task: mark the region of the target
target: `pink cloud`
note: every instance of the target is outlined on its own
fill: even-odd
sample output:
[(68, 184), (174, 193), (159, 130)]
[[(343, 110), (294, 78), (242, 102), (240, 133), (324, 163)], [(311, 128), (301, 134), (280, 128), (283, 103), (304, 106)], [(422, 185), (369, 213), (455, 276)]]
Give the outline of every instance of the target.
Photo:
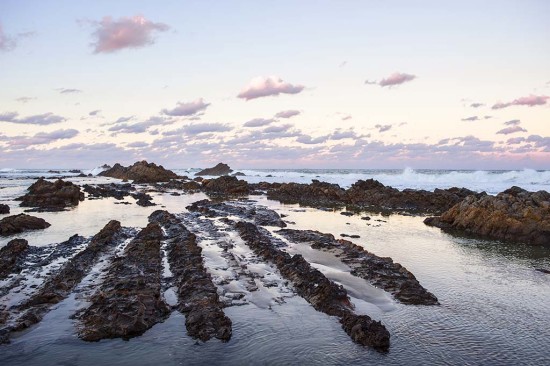
[(501, 109), (516, 105), (520, 105), (527, 106), (531, 107), (539, 105), (545, 105), (547, 101), (550, 97), (548, 96), (542, 96), (530, 95), (525, 97), (521, 97), (510, 102), (502, 103), (504, 102), (499, 102), (493, 105), (491, 109)]
[(200, 98), (194, 101), (185, 103), (186, 102), (178, 102), (176, 107), (172, 109), (163, 109), (161, 112), (166, 115), (173, 116), (191, 116), (195, 115), (200, 112), (205, 110), (211, 103), (205, 103), (202, 98)]
[[(381, 81), (377, 83), (382, 87), (399, 85), (413, 80), (417, 77), (414, 75), (403, 73), (396, 72), (394, 73), (388, 77), (381, 80)], [(368, 84), (374, 84), (374, 82), (370, 81), (365, 82)]]
[(287, 111), (282, 111), (276, 114), (275, 117), (276, 118), (287, 118), (285, 119), (291, 118), (300, 114), (301, 112), (297, 110), (285, 110)]
[(519, 132), (527, 132), (527, 130), (517, 125), (514, 126), (508, 127), (498, 131), (497, 134), (502, 134), (506, 135)]
[(284, 81), (280, 78), (275, 76), (270, 76), (266, 77), (259, 77), (252, 79), (250, 83), (236, 97), (248, 100), (263, 97), (272, 96), (276, 96), (280, 94), (297, 94), (304, 90), (305, 87), (301, 85), (294, 85)]
[(96, 39), (92, 46), (94, 46), (94, 53), (111, 53), (126, 48), (138, 48), (153, 44), (154, 40), (153, 36), (154, 32), (163, 32), (171, 28), (167, 25), (162, 23), (155, 23), (148, 20), (141, 16), (136, 16), (132, 17), (123, 17), (115, 21), (110, 17), (104, 17), (100, 22), (94, 22), (97, 28), (92, 36)]

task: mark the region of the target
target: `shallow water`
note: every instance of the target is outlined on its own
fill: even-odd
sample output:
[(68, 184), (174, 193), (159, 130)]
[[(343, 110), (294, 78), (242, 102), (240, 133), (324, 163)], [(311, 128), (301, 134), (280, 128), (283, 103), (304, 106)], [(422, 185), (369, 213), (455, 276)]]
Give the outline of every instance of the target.
[[(374, 364), (416, 365), (435, 364), (460, 364), (539, 365), (550, 364), (549, 348), (550, 330), (550, 276), (534, 269), (550, 267), (550, 249), (453, 237), (423, 224), (422, 217), (371, 215), (371, 221), (360, 220), (360, 216), (348, 217), (332, 212), (281, 204), (262, 197), (251, 198), (285, 215), (290, 228), (319, 230), (339, 237), (341, 233), (361, 235), (354, 242), (380, 256), (389, 256), (413, 272), (421, 284), (438, 297), (441, 306), (407, 306), (397, 303), (387, 293), (349, 275), (347, 267), (329, 254), (316, 251), (302, 244), (291, 245), (287, 250), (301, 254), (329, 277), (346, 287), (358, 311), (383, 322), (391, 333), (391, 349), (386, 355), (354, 344), (341, 328), (337, 318), (320, 313), (298, 296), (286, 297), (281, 305), (271, 300), (281, 293), (269, 293), (267, 288), (250, 297), (247, 305), (226, 308), (225, 312), (233, 320), (233, 338), (226, 344), (213, 339), (206, 343), (197, 342), (186, 335), (183, 315), (175, 312), (163, 323), (156, 325), (142, 336), (127, 341), (107, 340), (88, 344), (75, 337), (75, 321), (68, 318), (83, 304), (73, 295), (58, 305), (36, 326), (13, 337), (10, 345), (0, 347), (0, 365), (145, 365), (155, 363), (169, 365), (323, 364), (327, 365)], [(37, 214), (53, 224), (44, 231), (27, 233), (23, 236), (34, 246), (63, 241), (75, 233), (87, 236), (94, 234), (111, 219), (118, 219), (126, 226), (146, 226), (148, 214), (161, 206), (141, 207), (134, 205), (115, 205), (112, 199), (85, 201), (71, 212)], [(182, 196), (153, 194), (153, 200), (175, 213), (184, 212), (188, 203), (204, 198), (202, 194)], [(205, 251), (207, 265), (214, 275), (224, 276), (227, 271), (214, 240), (201, 243)], [(249, 249), (240, 242), (234, 249), (250, 266)], [(251, 269), (271, 272), (270, 267), (259, 264)], [(3, 238), (0, 247), (11, 238)], [(238, 281), (229, 285), (238, 287)], [(223, 240), (232, 240), (231, 235)]]

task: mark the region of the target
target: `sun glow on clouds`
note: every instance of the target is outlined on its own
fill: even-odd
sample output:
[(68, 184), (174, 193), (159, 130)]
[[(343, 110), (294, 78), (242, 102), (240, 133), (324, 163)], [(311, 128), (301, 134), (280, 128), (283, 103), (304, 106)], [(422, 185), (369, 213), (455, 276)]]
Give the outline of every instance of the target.
[(260, 77), (253, 78), (250, 82), (237, 96), (239, 98), (250, 100), (263, 97), (273, 96), (277, 96), (281, 94), (297, 94), (303, 91), (305, 87), (302, 85), (294, 85), (284, 81), (280, 78), (276, 76)]

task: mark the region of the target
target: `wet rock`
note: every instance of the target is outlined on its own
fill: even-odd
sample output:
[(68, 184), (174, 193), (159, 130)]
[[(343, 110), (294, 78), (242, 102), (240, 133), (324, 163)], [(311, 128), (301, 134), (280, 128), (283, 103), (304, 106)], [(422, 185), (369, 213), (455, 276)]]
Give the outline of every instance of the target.
[(152, 202), (152, 197), (149, 195), (145, 193), (139, 192), (141, 193), (136, 193), (132, 194), (132, 198), (136, 199), (136, 204), (143, 207), (153, 206), (157, 205), (156, 204)]
[(9, 214), (10, 212), (10, 207), (8, 205), (4, 204), (0, 204), (0, 214)]
[(231, 175), (236, 176), (245, 176), (247, 175), (241, 172), (237, 172)]
[(424, 305), (433, 305), (438, 304), (437, 298), (420, 285), (413, 274), (398, 263), (394, 263), (392, 259), (377, 256), (347, 240), (336, 240), (333, 235), (321, 233), (317, 231), (305, 230), (282, 229), (276, 232), (293, 242), (309, 244), (314, 249), (330, 252), (336, 255), (351, 268), (351, 274), (364, 279), (376, 286), (381, 288), (391, 293), (401, 302), (405, 304)]
[(205, 180), (201, 183), (204, 190), (207, 194), (216, 196), (235, 195), (245, 195), (249, 193), (250, 189), (247, 182), (231, 176), (222, 176), (217, 178), (209, 180)]
[(232, 323), (222, 310), (223, 305), (220, 301), (216, 287), (213, 282), (203, 263), (202, 256), (202, 249), (197, 245), (196, 236), (186, 229), (175, 216), (165, 211), (156, 211), (149, 217), (150, 221), (160, 223), (165, 230), (168, 241), (167, 249), (168, 253), (168, 259), (177, 289), (178, 299), (178, 310), (186, 314), (186, 328), (190, 336), (205, 341), (215, 337), (223, 341), (228, 341), (232, 334)]
[(20, 207), (34, 207), (39, 209), (36, 211), (58, 211), (68, 207), (78, 206), (79, 202), (84, 200), (84, 193), (80, 191), (80, 187), (70, 182), (66, 182), (60, 179), (59, 179), (54, 182), (50, 182), (42, 178), (40, 178), (28, 188), (28, 193), (23, 196), (15, 199), (21, 201)]
[(51, 225), (41, 218), (36, 217), (25, 214), (19, 214), (17, 215), (10, 216), (3, 218), (0, 222), (0, 236), (6, 236), (24, 232), (24, 231), (45, 229)]
[(0, 280), (7, 278), (10, 274), (15, 273), (19, 273), (22, 268), (25, 255), (29, 248), (28, 242), (23, 239), (14, 239), (9, 242), (4, 247), (0, 248)]
[(550, 270), (542, 268), (536, 268), (535, 270), (546, 274), (550, 274)]
[(344, 204), (345, 191), (336, 184), (331, 184), (312, 179), (312, 184), (284, 183), (276, 186), (268, 191), (267, 197), (285, 203), (297, 203), (314, 207), (325, 206), (340, 206)]
[(486, 195), (470, 196), (454, 206), (440, 216), (427, 218), (424, 223), (430, 226), (438, 227), (448, 232), (514, 242), (536, 245), (550, 245), (550, 193), (545, 191), (529, 192), (518, 187), (513, 187), (494, 196)]
[(371, 217), (367, 216), (363, 216), (365, 217), (361, 217), (361, 221), (362, 220), (368, 221), (371, 220)]
[(342, 237), (355, 238), (360, 238), (360, 236), (355, 234), (350, 234), (352, 235), (343, 233), (339, 235)]
[(230, 174), (233, 170), (226, 164), (222, 163), (218, 163), (215, 167), (207, 168), (196, 173), (195, 175), (198, 176), (206, 176), (204, 175), (213, 176), (222, 176)]
[(110, 197), (114, 198), (118, 200), (123, 200), (125, 197), (130, 195), (132, 191), (135, 191), (135, 189), (130, 183), (120, 184), (111, 183), (109, 184), (99, 184), (94, 186), (86, 184), (82, 186), (84, 192), (88, 193), (89, 197), (100, 198), (105, 198)]
[(188, 211), (200, 212), (210, 217), (223, 216), (236, 216), (244, 220), (253, 221), (256, 225), (267, 226), (274, 226), (282, 228), (287, 226), (278, 213), (265, 207), (248, 204), (241, 202), (215, 202), (208, 200), (200, 200), (187, 207)]
[(114, 259), (98, 292), (91, 297), (91, 306), (80, 315), (81, 325), (78, 333), (79, 337), (87, 341), (96, 341), (107, 338), (119, 338), (127, 339), (140, 335), (157, 323), (163, 321), (171, 311), (161, 297), (161, 264), (160, 244), (163, 237), (163, 231), (157, 223), (151, 223), (136, 236), (123, 251), (125, 255)]
[(73, 169), (68, 171), (71, 173), (80, 174), (82, 173), (82, 171), (77, 169)]
[(345, 331), (351, 336), (353, 340), (363, 345), (371, 346), (379, 350), (386, 350), (389, 346), (390, 335), (386, 328), (380, 323), (365, 315), (359, 316), (352, 312), (353, 307), (345, 289), (326, 278), (321, 272), (314, 268), (300, 255), (291, 256), (287, 253), (279, 249), (272, 243), (267, 231), (261, 231), (253, 224), (241, 221), (236, 223), (235, 227), (242, 238), (255, 254), (275, 264), (283, 276), (292, 282), (298, 294), (306, 300), (317, 310), (333, 316), (339, 317)]
[(351, 216), (355, 215), (354, 214), (353, 212), (345, 211), (339, 213), (341, 214), (341, 215), (350, 217)]
[(100, 173), (97, 175), (126, 180), (133, 180), (134, 183), (147, 183), (166, 182), (179, 177), (173, 172), (166, 169), (161, 165), (157, 166), (156, 164), (148, 162), (144, 160), (133, 164), (133, 166), (125, 167), (117, 163), (111, 168)]
[(195, 181), (170, 180), (172, 181), (170, 181), (166, 183), (158, 184), (155, 186), (163, 190), (171, 189), (175, 189), (180, 190), (187, 192), (195, 192), (200, 191), (202, 186), (199, 182)]

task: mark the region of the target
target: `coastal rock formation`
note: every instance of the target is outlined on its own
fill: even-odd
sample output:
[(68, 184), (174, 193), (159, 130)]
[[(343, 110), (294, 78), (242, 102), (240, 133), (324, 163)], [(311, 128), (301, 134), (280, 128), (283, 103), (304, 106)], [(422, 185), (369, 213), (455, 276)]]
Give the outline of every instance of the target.
[(514, 186), (494, 196), (486, 195), (470, 196), (454, 206), (440, 216), (427, 218), (424, 222), (428, 225), (438, 227), (446, 231), (455, 232), (493, 239), (517, 242), (536, 245), (550, 245), (550, 193), (545, 191), (531, 192)]
[(178, 305), (178, 310), (186, 314), (186, 328), (190, 336), (205, 341), (215, 337), (223, 341), (228, 341), (232, 334), (232, 323), (222, 310), (223, 306), (219, 299), (217, 289), (203, 264), (201, 247), (197, 246), (196, 236), (188, 231), (174, 216), (166, 211), (155, 211), (149, 218), (151, 222), (158, 222), (165, 230), (168, 241), (167, 249), (170, 268), (173, 274), (179, 300)]
[(156, 204), (152, 202), (152, 197), (148, 194), (140, 192), (141, 193), (136, 193), (132, 194), (132, 197), (136, 200), (136, 204), (143, 207), (153, 206), (157, 205)]
[(5, 246), (0, 249), (0, 280), (2, 280), (12, 273), (19, 273), (22, 266), (22, 262), (26, 252), (29, 248), (28, 242), (23, 239), (13, 239)]
[(34, 207), (38, 209), (35, 211), (60, 211), (67, 207), (77, 206), (79, 202), (84, 200), (84, 193), (80, 191), (80, 187), (70, 182), (66, 182), (60, 179), (59, 179), (54, 182), (50, 182), (42, 178), (40, 178), (28, 188), (28, 193), (16, 199), (17, 200), (22, 201), (19, 206), (26, 207)]
[(388, 349), (390, 344), (390, 335), (386, 328), (379, 322), (373, 320), (366, 315), (359, 316), (353, 313), (353, 306), (344, 288), (327, 279), (321, 272), (314, 268), (299, 254), (293, 256), (277, 248), (271, 241), (268, 235), (260, 230), (254, 224), (240, 221), (234, 225), (241, 237), (257, 255), (275, 264), (283, 276), (292, 282), (298, 294), (306, 300), (317, 310), (333, 316), (339, 317), (343, 328), (354, 341), (362, 345), (370, 346), (378, 350), (384, 351)]
[(0, 204), (0, 214), (9, 214), (10, 212), (10, 207), (8, 205), (4, 204)]
[(168, 307), (161, 297), (161, 262), (160, 245), (163, 235), (161, 227), (155, 223), (151, 223), (136, 236), (123, 251), (125, 255), (114, 259), (99, 290), (90, 300), (92, 304), (80, 317), (82, 324), (78, 334), (81, 339), (88, 341), (97, 341), (101, 339), (119, 337), (126, 339), (140, 335), (157, 323), (163, 321), (170, 311)]
[(210, 195), (245, 195), (249, 193), (250, 189), (248, 183), (245, 181), (232, 176), (222, 176), (217, 178), (209, 180), (203, 180), (202, 187), (205, 192)]
[(97, 175), (126, 180), (133, 180), (134, 183), (147, 183), (166, 182), (179, 177), (173, 172), (166, 169), (161, 165), (157, 166), (156, 164), (148, 162), (144, 160), (133, 164), (133, 166), (125, 167), (117, 163), (111, 168), (100, 173)]
[(25, 214), (20, 214), (16, 215), (10, 216), (3, 218), (0, 222), (0, 236), (6, 236), (15, 234), (31, 230), (37, 230), (44, 229), (50, 226), (52, 226), (43, 219)]
[(420, 285), (413, 274), (398, 263), (394, 263), (391, 258), (377, 256), (347, 240), (336, 240), (333, 235), (321, 233), (317, 231), (305, 230), (282, 229), (276, 232), (296, 243), (310, 244), (313, 249), (330, 252), (339, 257), (341, 261), (351, 267), (351, 274), (364, 279), (376, 286), (381, 288), (391, 293), (401, 302), (405, 304), (424, 305), (431, 305), (438, 304), (437, 298)]
[(345, 190), (336, 184), (332, 184), (316, 180), (312, 180), (312, 184), (287, 183), (270, 185), (269, 183), (259, 186), (260, 189), (268, 189), (267, 198), (277, 200), (283, 203), (298, 203), (309, 206), (317, 207), (336, 206), (340, 206), (345, 204)]
[(131, 191), (135, 191), (135, 189), (130, 183), (120, 184), (111, 183), (109, 184), (99, 184), (94, 186), (86, 184), (82, 186), (84, 192), (88, 193), (89, 197), (98, 198), (105, 198), (110, 197), (114, 198), (118, 200), (123, 200), (127, 196), (131, 195)]
[(218, 163), (215, 167), (207, 168), (196, 173), (195, 175), (198, 176), (206, 176), (204, 175), (213, 176), (222, 176), (230, 174), (233, 170), (226, 164), (222, 163)]

